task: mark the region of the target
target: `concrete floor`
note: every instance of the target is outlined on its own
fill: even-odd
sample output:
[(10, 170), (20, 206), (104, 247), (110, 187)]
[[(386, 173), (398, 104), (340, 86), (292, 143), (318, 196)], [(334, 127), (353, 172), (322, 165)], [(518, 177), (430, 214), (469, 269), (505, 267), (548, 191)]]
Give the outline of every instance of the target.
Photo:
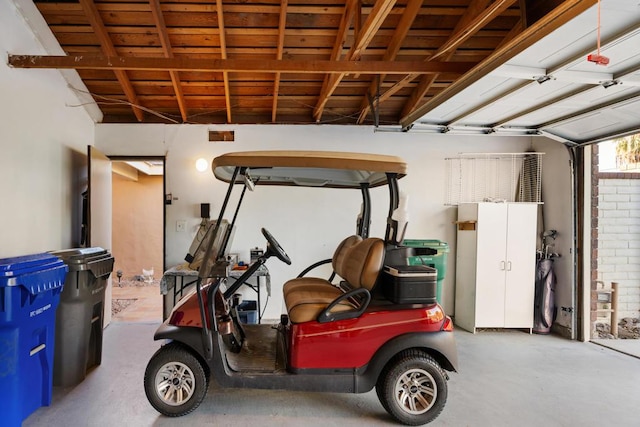
[[(595, 344), (574, 342), (553, 336), (530, 335), (519, 331), (469, 333), (459, 330), (456, 334), (459, 352), (460, 372), (451, 375), (448, 402), (442, 414), (430, 425), (437, 426), (593, 426), (614, 425), (619, 427), (640, 425), (640, 360)], [(54, 388), (52, 406), (40, 408), (23, 422), (23, 426), (209, 426), (333, 426), (396, 425), (379, 404), (375, 392), (358, 395), (255, 390), (221, 389), (212, 384), (205, 400), (197, 410), (183, 418), (173, 419), (159, 415), (148, 403), (143, 390), (142, 379), (146, 363), (160, 345), (151, 339), (158, 323), (118, 323), (110, 324), (105, 333), (102, 365), (89, 373), (85, 381), (73, 388)]]

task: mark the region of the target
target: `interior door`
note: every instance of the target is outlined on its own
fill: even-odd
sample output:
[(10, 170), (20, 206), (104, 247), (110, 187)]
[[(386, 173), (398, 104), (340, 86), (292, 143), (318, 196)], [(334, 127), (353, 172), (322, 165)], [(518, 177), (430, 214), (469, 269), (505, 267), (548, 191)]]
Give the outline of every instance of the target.
[[(111, 251), (112, 241), (112, 161), (94, 147), (88, 146), (88, 180), (87, 243), (87, 247), (101, 247)], [(111, 321), (112, 281), (110, 276), (106, 285), (103, 317), (105, 328)]]

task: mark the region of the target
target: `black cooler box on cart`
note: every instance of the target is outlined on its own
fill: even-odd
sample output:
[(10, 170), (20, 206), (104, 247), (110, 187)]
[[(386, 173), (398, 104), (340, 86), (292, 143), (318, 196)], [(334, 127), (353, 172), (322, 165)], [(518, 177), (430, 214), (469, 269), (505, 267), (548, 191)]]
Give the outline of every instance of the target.
[(435, 268), (423, 265), (385, 265), (383, 271), (383, 292), (385, 297), (395, 303), (400, 304), (411, 304), (409, 303), (422, 304), (435, 303), (437, 296), (437, 271)]

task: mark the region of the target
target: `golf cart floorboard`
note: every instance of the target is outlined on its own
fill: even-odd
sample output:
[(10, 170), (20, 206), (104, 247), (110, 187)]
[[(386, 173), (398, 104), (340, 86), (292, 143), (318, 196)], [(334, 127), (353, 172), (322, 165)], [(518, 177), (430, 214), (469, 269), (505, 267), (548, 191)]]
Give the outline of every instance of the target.
[(282, 338), (277, 329), (272, 325), (243, 325), (246, 336), (241, 350), (238, 354), (226, 350), (227, 363), (231, 369), (237, 372), (272, 373), (284, 370), (285, 365), (283, 361), (278, 362), (278, 355), (284, 352), (277, 352), (278, 343)]

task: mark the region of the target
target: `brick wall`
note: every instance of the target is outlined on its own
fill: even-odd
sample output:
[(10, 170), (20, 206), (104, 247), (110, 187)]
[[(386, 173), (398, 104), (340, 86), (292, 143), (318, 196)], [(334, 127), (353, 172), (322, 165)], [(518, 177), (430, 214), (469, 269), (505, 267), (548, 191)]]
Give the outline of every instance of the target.
[(593, 213), (598, 216), (595, 222), (597, 245), (597, 280), (605, 282), (605, 287), (609, 287), (611, 282), (619, 282), (619, 318), (630, 317), (636, 318), (640, 316), (640, 174), (622, 173), (597, 173), (597, 208)]

